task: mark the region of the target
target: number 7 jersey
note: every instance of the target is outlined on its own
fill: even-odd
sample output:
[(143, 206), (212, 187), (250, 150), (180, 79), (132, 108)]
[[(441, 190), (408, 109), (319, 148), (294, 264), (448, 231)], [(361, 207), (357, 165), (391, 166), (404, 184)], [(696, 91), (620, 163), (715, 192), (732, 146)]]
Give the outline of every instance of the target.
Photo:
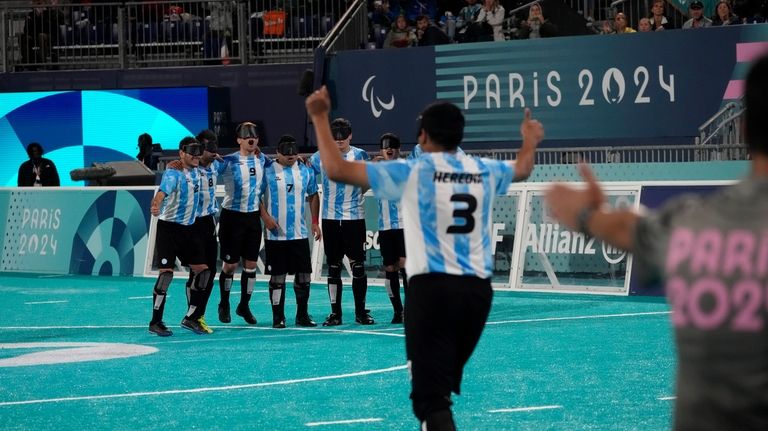
[(428, 273), (440, 273), (488, 278), (492, 276), (492, 246), (491, 242), (492, 208), (495, 196), (505, 193), (514, 176), (514, 170), (510, 163), (488, 159), (475, 158), (465, 154), (440, 153), (424, 153), (421, 157), (412, 160), (372, 163), (367, 164), (368, 181), (376, 198), (392, 200), (401, 199), (406, 247), (406, 270), (409, 276)]

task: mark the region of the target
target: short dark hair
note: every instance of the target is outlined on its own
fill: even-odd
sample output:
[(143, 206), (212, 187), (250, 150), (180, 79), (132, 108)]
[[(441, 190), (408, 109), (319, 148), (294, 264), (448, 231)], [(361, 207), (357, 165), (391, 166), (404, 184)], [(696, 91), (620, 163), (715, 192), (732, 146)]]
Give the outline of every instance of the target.
[(437, 101), (426, 107), (419, 116), (419, 131), (423, 129), (431, 139), (435, 143), (441, 146), (445, 151), (453, 151), (459, 146), (463, 138), (465, 120), (462, 112), (455, 104), (445, 101)]
[(215, 142), (219, 141), (217, 136), (214, 132), (209, 129), (203, 129), (196, 137), (196, 139), (201, 143), (204, 141), (209, 142), (213, 141)]
[(386, 148), (400, 149), (401, 143), (399, 136), (393, 133), (388, 132), (383, 134), (379, 139), (379, 148), (385, 148), (385, 143), (387, 144)]
[(37, 142), (31, 142), (26, 148), (26, 150), (29, 157), (31, 157), (32, 150), (36, 148), (37, 149), (38, 149), (41, 155), (44, 154), (44, 150), (41, 144)]
[(750, 152), (756, 152), (768, 157), (768, 128), (765, 124), (765, 117), (768, 113), (768, 56), (763, 56), (752, 65), (747, 77), (745, 87), (745, 137)]
[(190, 144), (199, 144), (198, 140), (195, 138), (191, 136), (187, 136), (182, 139), (179, 144), (179, 150), (184, 150), (184, 147)]
[(148, 147), (152, 147), (153, 141), (152, 136), (147, 133), (144, 133), (138, 136), (138, 144), (139, 148), (143, 150)]
[(330, 125), (332, 134), (335, 140), (342, 140), (348, 138), (352, 131), (352, 125), (350, 121), (344, 118), (337, 118), (332, 121)]
[(425, 20), (429, 21), (431, 19), (426, 15), (418, 15), (416, 19), (417, 23), (419, 21)]

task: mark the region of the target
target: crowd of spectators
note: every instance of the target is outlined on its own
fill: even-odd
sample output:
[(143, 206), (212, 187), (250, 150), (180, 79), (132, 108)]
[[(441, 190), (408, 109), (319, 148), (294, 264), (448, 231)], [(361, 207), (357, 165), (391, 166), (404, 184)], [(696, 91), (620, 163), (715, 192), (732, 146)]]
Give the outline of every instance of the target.
[[(370, 0), (369, 5), (370, 33), (369, 44), (378, 48), (396, 48), (453, 43), (554, 37), (564, 35), (559, 29), (559, 23), (545, 18), (542, 3), (535, 2), (515, 13), (508, 13), (500, 0), (465, 0), (463, 5), (451, 4), (449, 0), (439, 3), (435, 0)], [(648, 16), (635, 17), (636, 22), (631, 23), (627, 14), (616, 10), (611, 19), (596, 21), (591, 17), (585, 19), (596, 34), (615, 34), (669, 30), (677, 28), (685, 29), (724, 25), (746, 24), (766, 22), (768, 11), (768, 1), (720, 0), (716, 3), (714, 16), (704, 17), (704, 6), (701, 0), (689, 1), (687, 11), (680, 11), (687, 21), (676, 26), (666, 14), (675, 13), (666, 0), (652, 0)], [(445, 37), (435, 37), (434, 30), (431, 38), (424, 40), (420, 35), (424, 25), (417, 22), (424, 19), (428, 20), (430, 29), (441, 31)], [(511, 10), (529, 2), (524, 1), (506, 2)]]

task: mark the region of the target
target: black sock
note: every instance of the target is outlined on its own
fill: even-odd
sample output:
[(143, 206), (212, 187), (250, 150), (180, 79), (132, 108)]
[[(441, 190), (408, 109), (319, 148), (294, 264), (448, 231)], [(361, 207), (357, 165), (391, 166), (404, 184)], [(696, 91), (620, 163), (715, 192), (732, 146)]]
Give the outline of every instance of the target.
[(403, 268), (399, 270), (399, 272), (402, 277), (402, 286), (404, 291), (406, 291), (408, 288), (408, 280), (406, 272), (404, 268)]
[(310, 294), (310, 283), (303, 283), (295, 282), (293, 287), (296, 298), (297, 306), (297, 316), (303, 316), (308, 315), (308, 302)]
[(367, 289), (367, 276), (360, 277), (353, 277), (352, 283), (352, 287), (355, 305), (355, 311), (357, 315), (361, 315), (365, 314), (365, 309)]
[(247, 307), (251, 298), (255, 281), (256, 272), (249, 272), (244, 270), (241, 274), (241, 278), (240, 282), (241, 286), (241, 294), (240, 305)]
[(222, 271), (219, 277), (219, 285), (221, 298), (220, 305), (223, 305), (229, 308), (229, 302), (231, 286), (233, 282), (233, 274), (228, 274)]
[(397, 271), (386, 271), (385, 274), (386, 283), (388, 283), (387, 290), (388, 295), (394, 311), (397, 313), (402, 312), (403, 308), (400, 292), (400, 288), (399, 275)]
[[(269, 282), (269, 291), (270, 301), (272, 308), (273, 317), (273, 321), (285, 320), (284, 312), (285, 294), (285, 283), (275, 283)], [(276, 296), (279, 294), (279, 297)]]
[(338, 314), (340, 316), (342, 313), (341, 307), (343, 286), (341, 278), (334, 278), (328, 277), (328, 290), (329, 296), (331, 303), (331, 309), (332, 313)]

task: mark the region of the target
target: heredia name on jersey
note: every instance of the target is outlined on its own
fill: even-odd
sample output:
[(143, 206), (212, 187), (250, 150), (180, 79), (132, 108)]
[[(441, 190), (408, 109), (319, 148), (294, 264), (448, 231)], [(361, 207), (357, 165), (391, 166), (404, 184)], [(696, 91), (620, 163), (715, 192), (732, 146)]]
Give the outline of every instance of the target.
[(482, 178), (482, 174), (466, 173), (444, 172), (435, 171), (433, 177), (433, 182), (444, 183), (471, 184), (480, 184), (483, 182)]

